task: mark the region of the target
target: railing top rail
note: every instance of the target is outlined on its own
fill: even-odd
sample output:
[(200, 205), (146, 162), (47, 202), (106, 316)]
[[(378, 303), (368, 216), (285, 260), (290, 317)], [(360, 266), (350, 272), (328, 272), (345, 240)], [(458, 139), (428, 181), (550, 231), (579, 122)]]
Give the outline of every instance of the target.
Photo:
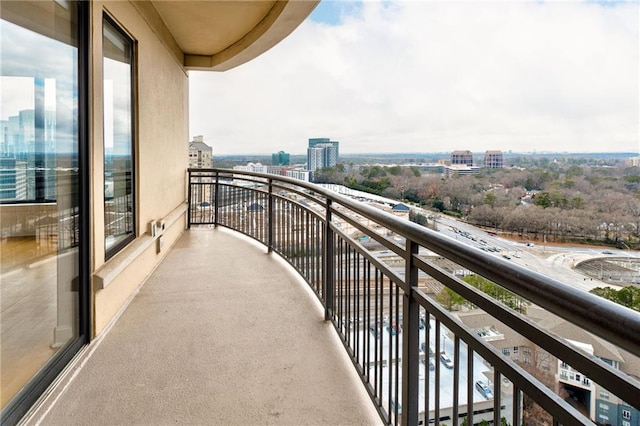
[(412, 222), (401, 220), (393, 215), (329, 190), (317, 185), (292, 178), (276, 175), (225, 169), (188, 169), (188, 172), (234, 174), (278, 181), (301, 187), (321, 195), (401, 235), (434, 252), (439, 254), (525, 298), (551, 312), (582, 327), (640, 357), (640, 314), (632, 310), (582, 290), (576, 289), (562, 282), (488, 254)]

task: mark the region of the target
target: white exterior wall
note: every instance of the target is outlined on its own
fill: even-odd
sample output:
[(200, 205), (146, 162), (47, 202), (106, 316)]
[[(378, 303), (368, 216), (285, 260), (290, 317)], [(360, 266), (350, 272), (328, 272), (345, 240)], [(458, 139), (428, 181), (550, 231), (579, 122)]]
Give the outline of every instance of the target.
[[(149, 26), (149, 21), (131, 2), (91, 2), (92, 63), (91, 68), (93, 85), (91, 94), (93, 111), (91, 127), (92, 205), (92, 277), (94, 293), (94, 334), (99, 335), (164, 256), (169, 248), (184, 230), (186, 189), (185, 174), (188, 163), (188, 145), (184, 143), (188, 138), (188, 78), (181, 64), (182, 59), (169, 50), (158, 36), (163, 31)], [(135, 233), (136, 239), (112, 258), (105, 262), (104, 207), (103, 93), (102, 80), (102, 21), (106, 12), (136, 41), (134, 64), (136, 88), (134, 98), (135, 121), (134, 128)], [(156, 253), (156, 238), (148, 234), (148, 222), (164, 220), (167, 225), (163, 237), (163, 251)]]

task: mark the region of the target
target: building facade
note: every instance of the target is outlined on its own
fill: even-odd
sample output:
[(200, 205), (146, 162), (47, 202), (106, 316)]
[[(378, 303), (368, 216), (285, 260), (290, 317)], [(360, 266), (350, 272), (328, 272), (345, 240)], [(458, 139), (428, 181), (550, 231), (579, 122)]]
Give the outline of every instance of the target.
[[(0, 190), (0, 223), (2, 239), (0, 279), (2, 283), (1, 400), (0, 423), (16, 424), (79, 351), (107, 329), (186, 228), (185, 177), (189, 165), (188, 134), (189, 122), (188, 99), (190, 70), (226, 71), (254, 59), (288, 36), (312, 12), (318, 1), (286, 2), (247, 1), (243, 2), (111, 1), (24, 1), (0, 2), (0, 30), (2, 38), (0, 85), (12, 88), (12, 96), (1, 97), (3, 120), (0, 124)], [(206, 167), (206, 151), (201, 149), (201, 165)], [(203, 19), (210, 23), (205, 27), (192, 24)]]
[(0, 200), (6, 201), (15, 200), (27, 200), (27, 162), (18, 160), (14, 157), (8, 158), (0, 158)]
[(312, 171), (335, 166), (339, 160), (339, 141), (332, 141), (328, 138), (310, 138), (307, 151), (307, 170)]
[(457, 165), (444, 166), (443, 169), (444, 174), (447, 178), (451, 177), (455, 175), (464, 175), (475, 174), (480, 173), (480, 168), (476, 166), (470, 166), (459, 164)]
[(289, 166), (290, 164), (290, 154), (283, 151), (280, 151), (277, 153), (272, 154), (272, 165), (275, 166)]
[(234, 170), (252, 172), (263, 173), (267, 173), (268, 171), (268, 166), (264, 165), (260, 163), (255, 163), (251, 162), (244, 166), (234, 166), (233, 169)]
[(193, 140), (189, 144), (189, 168), (209, 168), (213, 167), (213, 149), (203, 141), (203, 136), (199, 135), (194, 137)]
[(299, 180), (307, 182), (311, 181), (310, 180), (310, 172), (306, 170), (295, 169), (293, 170), (287, 170), (285, 174), (285, 176), (293, 178)]
[(470, 167), (473, 166), (473, 155), (471, 151), (467, 150), (456, 150), (451, 153), (451, 165), (465, 165)]
[(497, 150), (489, 150), (485, 152), (484, 163), (484, 167), (489, 168), (504, 168), (503, 160), (503, 156), (501, 151)]
[[(587, 375), (560, 359), (550, 354), (512, 330), (497, 322), (489, 315), (479, 309), (457, 314), (460, 319), (480, 336), (499, 350), (506, 356), (517, 362), (564, 397), (571, 399), (587, 413), (590, 419), (602, 425), (623, 426), (640, 426), (640, 412), (626, 402), (615, 396), (615, 389), (606, 389), (595, 382)], [(600, 359), (622, 373), (636, 376), (640, 368), (638, 358), (611, 344), (537, 307), (528, 307), (526, 316), (560, 336), (574, 336), (575, 340), (564, 337), (571, 345), (590, 355)]]

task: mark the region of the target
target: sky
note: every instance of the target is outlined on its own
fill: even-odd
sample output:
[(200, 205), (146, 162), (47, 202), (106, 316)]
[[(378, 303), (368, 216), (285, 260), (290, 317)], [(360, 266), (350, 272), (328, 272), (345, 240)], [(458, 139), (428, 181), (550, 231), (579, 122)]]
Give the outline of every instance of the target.
[(477, 152), (496, 149), (506, 152), (640, 152), (640, 1), (585, 1), (465, 0), (405, 0), (325, 1), (287, 38), (255, 60), (223, 73), (190, 71), (190, 135), (202, 135), (216, 155), (268, 154), (282, 150), (294, 154), (305, 154), (309, 138), (327, 137), (340, 142), (340, 153), (448, 152), (465, 148)]

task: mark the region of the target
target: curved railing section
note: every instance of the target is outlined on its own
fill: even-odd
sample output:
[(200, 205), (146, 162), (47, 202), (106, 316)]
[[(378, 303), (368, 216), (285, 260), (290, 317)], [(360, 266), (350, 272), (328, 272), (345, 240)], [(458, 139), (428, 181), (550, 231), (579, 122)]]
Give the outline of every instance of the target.
[[(469, 246), (369, 205), (340, 195), (316, 185), (281, 176), (219, 169), (189, 169), (189, 225), (209, 225), (229, 227), (261, 242), (288, 261), (305, 278), (325, 308), (325, 319), (331, 320), (385, 424), (477, 424), (485, 422), (504, 425), (617, 423), (602, 412), (604, 404), (614, 404), (619, 417), (640, 409), (640, 381), (619, 369), (628, 365), (640, 365), (640, 314)], [(542, 321), (516, 311), (460, 279), (461, 272), (480, 275), (531, 304), (530, 308), (544, 314)], [(436, 301), (435, 293), (444, 293), (446, 287), (465, 299), (466, 313), (451, 313)], [(552, 333), (547, 324), (556, 325)]]

